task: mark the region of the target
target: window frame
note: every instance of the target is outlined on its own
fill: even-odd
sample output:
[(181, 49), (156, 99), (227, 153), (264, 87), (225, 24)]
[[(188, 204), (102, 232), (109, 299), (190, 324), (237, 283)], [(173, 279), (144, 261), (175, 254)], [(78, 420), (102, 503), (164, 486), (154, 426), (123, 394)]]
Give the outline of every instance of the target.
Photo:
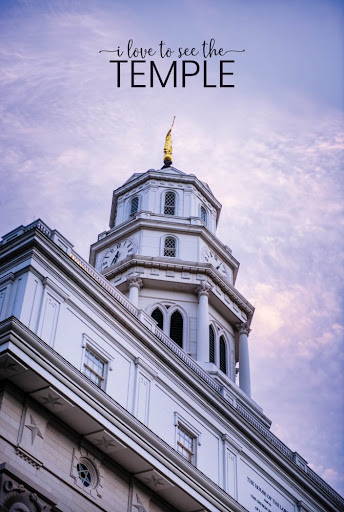
[[(177, 258), (178, 256), (179, 242), (177, 237), (173, 235), (169, 234), (167, 234), (163, 236), (162, 241), (162, 250), (161, 254), (163, 257), (172, 258)], [(176, 255), (172, 256), (165, 255), (165, 251), (166, 247), (165, 248), (166, 242), (167, 238), (174, 239), (175, 243), (175, 254)]]
[[(185, 460), (197, 468), (198, 447), (201, 446), (201, 434), (199, 430), (195, 428), (195, 426), (188, 421), (177, 412), (175, 412), (174, 415), (175, 437), (175, 449), (180, 455)], [(189, 435), (192, 439), (192, 455), (190, 460), (183, 455), (178, 449), (179, 438), (179, 434), (180, 430)]]
[[(91, 382), (99, 388), (105, 391), (107, 384), (109, 371), (112, 371), (111, 362), (111, 358), (109, 354), (104, 350), (86, 334), (83, 334), (82, 339), (82, 350), (81, 365), (80, 370), (83, 375)], [(90, 378), (84, 371), (87, 351), (91, 353), (104, 364), (103, 376), (99, 375), (101, 378), (101, 385), (99, 385)], [(90, 371), (97, 375), (92, 368), (88, 367), (89, 371)]]
[[(229, 365), (228, 364), (228, 344), (227, 339), (223, 332), (219, 333), (218, 342), (219, 351), (218, 366), (219, 370), (225, 375), (228, 376)], [(224, 361), (225, 365), (225, 372), (221, 367), (222, 360), (221, 355), (221, 340), (223, 340), (223, 342), (225, 353)]]
[[(168, 335), (174, 342), (178, 346), (182, 349), (185, 350), (185, 316), (181, 310), (177, 305), (176, 307), (171, 310), (169, 314), (168, 331)], [(171, 321), (172, 317), (175, 313), (179, 313), (182, 319), (183, 324), (182, 327), (182, 343), (180, 346), (171, 336)]]
[[(140, 196), (137, 194), (135, 194), (135, 195), (129, 198), (128, 208), (129, 212), (128, 218), (132, 218), (138, 213), (140, 206)], [(136, 198), (137, 200), (137, 207), (135, 211), (133, 213), (132, 210), (132, 203)]]
[[(165, 215), (169, 216), (174, 217), (178, 215), (178, 195), (177, 191), (172, 189), (167, 189), (169, 190), (164, 191), (162, 197), (162, 214)], [(166, 197), (168, 193), (172, 193), (174, 196), (174, 213), (165, 213), (166, 203)], [(166, 206), (169, 207), (171, 206)]]
[[(152, 311), (151, 311), (150, 315), (157, 324), (158, 327), (163, 331), (164, 331), (165, 323), (166, 323), (165, 316), (164, 312), (163, 312), (161, 307), (158, 304), (157, 307), (156, 305)], [(157, 320), (153, 317), (153, 313), (157, 310), (159, 310), (162, 316), (162, 327), (159, 327)]]
[[(77, 462), (76, 469), (77, 474), (81, 484), (82, 488), (87, 488), (85, 489), (90, 490), (93, 488), (97, 487), (98, 483), (99, 477), (97, 470), (91, 460), (85, 457), (81, 457), (81, 459)], [(89, 476), (89, 480), (81, 475), (82, 471), (84, 473), (86, 471), (81, 469), (81, 465), (85, 467)], [(86, 484), (87, 480), (89, 482), (87, 486)]]
[[(94, 497), (99, 496), (102, 488), (101, 483), (104, 477), (99, 459), (92, 454), (87, 450), (79, 447), (77, 448), (73, 448), (73, 456), (71, 462), (70, 475), (74, 481), (74, 484), (80, 489), (87, 494)], [(90, 485), (84, 485), (83, 481), (80, 477), (78, 466), (80, 464), (85, 465), (90, 473), (91, 479)]]
[(181, 315), (183, 319), (183, 346), (181, 347), (176, 343), (177, 347), (184, 351), (188, 354), (190, 340), (189, 339), (189, 328), (190, 318), (188, 314), (182, 306), (173, 301), (165, 301), (161, 302), (157, 302), (148, 306), (145, 310), (150, 317), (155, 309), (159, 308), (163, 314), (164, 322), (163, 328), (162, 330), (167, 337), (170, 337), (170, 333), (171, 317), (173, 313), (177, 310)]
[[(209, 330), (209, 363), (215, 364), (216, 366), (217, 354), (217, 338), (215, 326), (211, 323), (210, 322), (208, 332)], [(211, 330), (213, 334), (213, 348), (214, 356), (212, 361), (210, 355), (211, 354), (211, 350), (210, 346), (211, 342), (210, 338), (210, 334)]]
[[(197, 438), (187, 429), (180, 423), (178, 423), (177, 430), (177, 452), (183, 456), (187, 461), (193, 464), (196, 458), (197, 442)], [(190, 443), (190, 448), (186, 443), (181, 440), (183, 436), (189, 439)]]
[[(199, 213), (201, 221), (207, 228), (208, 224), (209, 213), (207, 209), (204, 205), (205, 204), (201, 204)], [(205, 215), (205, 221), (202, 217), (202, 211), (204, 211)]]
[[(209, 330), (212, 325), (215, 336), (215, 362), (213, 363), (222, 374), (227, 376), (231, 380), (234, 382), (236, 381), (235, 365), (235, 335), (233, 331), (231, 326), (225, 328), (224, 326), (219, 324), (212, 316), (209, 323)], [(226, 361), (226, 373), (223, 372), (220, 367), (220, 340), (222, 336), (225, 343), (226, 352), (225, 357), (226, 355), (225, 363)], [(211, 363), (210, 358), (209, 359), (209, 363)]]

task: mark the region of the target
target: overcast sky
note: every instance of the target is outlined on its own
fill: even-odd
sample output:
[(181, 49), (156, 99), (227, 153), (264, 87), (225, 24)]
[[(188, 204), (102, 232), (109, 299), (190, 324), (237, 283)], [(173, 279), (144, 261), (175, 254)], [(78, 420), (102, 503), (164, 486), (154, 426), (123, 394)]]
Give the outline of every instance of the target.
[[(237, 287), (257, 307), (250, 339), (254, 398), (272, 420), (272, 430), (292, 449), (298, 451), (320, 475), (339, 491), (344, 492), (343, 317), (343, 52), (343, 3), (329, 0), (265, 0), (229, 1), (177, 0), (173, 2), (84, 0), (1, 1), (1, 50), (1, 203), (0, 230), (2, 234), (39, 217), (70, 239), (81, 256), (88, 257), (88, 247), (108, 225), (112, 190), (122, 184), (133, 172), (161, 167), (163, 139), (173, 115), (177, 116), (174, 133), (174, 166), (186, 172), (192, 172), (208, 183), (223, 206), (218, 234), (241, 263)], [(122, 88), (115, 88), (116, 66), (108, 62), (109, 55), (97, 51), (125, 45), (131, 37), (137, 46), (156, 47), (162, 39), (170, 48), (197, 47), (212, 37), (225, 49), (245, 49), (244, 53), (226, 54), (237, 61), (232, 65), (234, 88), (203, 88), (201, 77), (190, 78), (185, 87), (130, 88), (127, 67), (123, 71)], [(219, 63), (217, 58), (208, 60), (210, 79), (218, 81)], [(141, 76), (143, 83), (149, 83), (148, 76)]]

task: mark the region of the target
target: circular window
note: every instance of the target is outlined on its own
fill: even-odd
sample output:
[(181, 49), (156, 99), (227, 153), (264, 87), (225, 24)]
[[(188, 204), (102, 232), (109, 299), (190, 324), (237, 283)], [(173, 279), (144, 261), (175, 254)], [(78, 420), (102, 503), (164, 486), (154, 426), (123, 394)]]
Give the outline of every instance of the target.
[(91, 472), (87, 465), (83, 463), (78, 463), (77, 466), (77, 470), (79, 478), (85, 487), (89, 487), (91, 485), (92, 481), (92, 477)]
[(93, 464), (87, 459), (80, 459), (76, 467), (79, 478), (83, 486), (88, 488), (91, 487), (93, 488), (97, 486), (98, 480), (97, 472)]

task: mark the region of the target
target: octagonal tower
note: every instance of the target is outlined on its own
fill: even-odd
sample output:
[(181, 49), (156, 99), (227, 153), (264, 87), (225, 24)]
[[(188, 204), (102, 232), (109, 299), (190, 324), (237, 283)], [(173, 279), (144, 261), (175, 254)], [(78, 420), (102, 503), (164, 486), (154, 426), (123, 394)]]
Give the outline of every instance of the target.
[(233, 255), (231, 249), (216, 237), (216, 230), (220, 215), (221, 205), (207, 185), (192, 174), (188, 174), (169, 165), (159, 170), (150, 169), (145, 172), (133, 174), (124, 184), (113, 192), (109, 230), (100, 234), (90, 250), (90, 263), (118, 288), (129, 297), (133, 304), (146, 312), (157, 322), (158, 326), (217, 380), (224, 384), (235, 383), (238, 371), (240, 388), (250, 397), (250, 379), (248, 345), (248, 334), (254, 308), (236, 289), (235, 285), (239, 264)]

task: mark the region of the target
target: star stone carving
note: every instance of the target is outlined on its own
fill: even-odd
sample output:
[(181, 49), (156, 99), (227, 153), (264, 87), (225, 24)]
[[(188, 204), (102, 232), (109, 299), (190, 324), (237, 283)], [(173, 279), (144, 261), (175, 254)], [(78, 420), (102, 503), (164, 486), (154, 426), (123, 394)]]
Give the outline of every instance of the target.
[(153, 473), (153, 474), (148, 477), (144, 478), (144, 479), (147, 483), (151, 485), (155, 488), (157, 488), (161, 486), (164, 486), (166, 483), (162, 477), (158, 476)]
[(52, 407), (61, 406), (63, 405), (63, 402), (60, 397), (54, 396), (53, 394), (49, 393), (46, 395), (48, 396), (42, 397), (41, 402), (45, 405), (51, 405)]
[(36, 436), (41, 437), (39, 438), (44, 439), (42, 434), (33, 417), (31, 413), (30, 415), (30, 423), (25, 425), (31, 432), (31, 443), (33, 444), (36, 438)]
[(103, 435), (100, 439), (96, 439), (94, 442), (99, 448), (104, 449), (110, 449), (116, 447), (116, 444), (110, 439), (108, 439), (104, 436)]

